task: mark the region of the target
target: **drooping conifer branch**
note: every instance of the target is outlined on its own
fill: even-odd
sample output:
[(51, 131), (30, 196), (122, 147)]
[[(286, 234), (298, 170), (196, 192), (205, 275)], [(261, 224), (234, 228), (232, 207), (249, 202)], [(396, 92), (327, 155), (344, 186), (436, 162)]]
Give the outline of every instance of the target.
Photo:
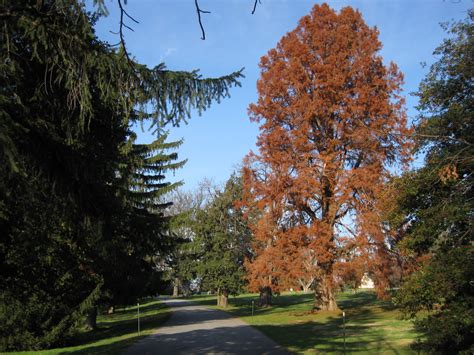
[[(220, 102), (222, 98), (229, 97), (231, 87), (236, 86), (240, 86), (239, 78), (243, 78), (242, 69), (231, 74), (217, 78), (202, 78), (197, 70), (189, 72), (179, 71), (168, 71), (163, 64), (151, 70), (142, 71), (144, 95), (144, 99), (141, 103), (141, 118), (152, 118), (152, 128), (155, 127), (158, 132), (166, 125), (171, 124), (178, 127), (182, 122), (186, 123), (191, 116), (193, 108), (200, 114), (208, 108), (213, 101)], [(147, 105), (151, 103), (153, 108), (151, 113), (147, 111)]]

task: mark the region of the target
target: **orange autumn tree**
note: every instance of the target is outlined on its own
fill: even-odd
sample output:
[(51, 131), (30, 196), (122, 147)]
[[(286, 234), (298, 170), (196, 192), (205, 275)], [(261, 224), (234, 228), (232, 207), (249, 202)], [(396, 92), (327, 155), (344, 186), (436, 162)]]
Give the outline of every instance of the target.
[(259, 97), (257, 103), (249, 106), (250, 120), (261, 124), (257, 143), (258, 153), (251, 152), (245, 159), (244, 176), (246, 189), (245, 202), (254, 215), (250, 220), (254, 235), (253, 256), (247, 263), (249, 286), (253, 289), (269, 287), (275, 290), (297, 286), (299, 279), (309, 280), (314, 277), (315, 308), (322, 310), (337, 310), (335, 298), (335, 264), (341, 260), (344, 248), (351, 248), (351, 253), (364, 261), (381, 286), (388, 268), (384, 257), (390, 252), (380, 217), (378, 200), (388, 175), (388, 167), (406, 160), (409, 147), (404, 100), (400, 95), (403, 76), (394, 63), (385, 66), (379, 52), (381, 48), (377, 28), (368, 28), (359, 12), (349, 7), (343, 8), (338, 14), (327, 5), (315, 5), (310, 14), (302, 18), (295, 29), (284, 36), (277, 45), (260, 59), (261, 76), (257, 84)]

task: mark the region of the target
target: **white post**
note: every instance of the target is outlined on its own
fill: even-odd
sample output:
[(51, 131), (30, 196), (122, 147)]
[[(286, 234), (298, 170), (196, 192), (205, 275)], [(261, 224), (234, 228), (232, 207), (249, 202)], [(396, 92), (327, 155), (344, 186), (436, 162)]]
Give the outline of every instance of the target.
[(137, 318), (138, 332), (138, 336), (140, 333), (140, 312), (139, 303), (137, 303)]
[(345, 323), (345, 313), (343, 310), (343, 330), (344, 346), (344, 354), (346, 354), (346, 340)]

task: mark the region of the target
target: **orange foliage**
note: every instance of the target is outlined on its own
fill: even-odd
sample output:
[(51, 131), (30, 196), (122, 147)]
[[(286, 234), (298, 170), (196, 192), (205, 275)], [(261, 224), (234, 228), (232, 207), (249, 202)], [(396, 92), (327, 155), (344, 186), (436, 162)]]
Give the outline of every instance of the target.
[(256, 256), (247, 262), (248, 276), (251, 288), (269, 285), (276, 289), (294, 287), (298, 278), (317, 278), (316, 294), (322, 299), (320, 309), (330, 308), (329, 303), (333, 302), (334, 266), (348, 248), (359, 258), (364, 258), (367, 270), (377, 275), (380, 284), (385, 273), (386, 236), (381, 227), (378, 199), (388, 174), (387, 167), (391, 164), (406, 162), (410, 145), (403, 99), (400, 94), (403, 77), (395, 64), (384, 65), (379, 52), (381, 48), (377, 29), (367, 27), (359, 12), (349, 7), (343, 8), (338, 14), (327, 5), (315, 5), (310, 14), (301, 19), (296, 29), (285, 35), (273, 49), (260, 59), (261, 77), (257, 84), (259, 96), (257, 103), (248, 106), (251, 120), (260, 124), (260, 132), (257, 143), (260, 152), (249, 154), (244, 162), (245, 204), (258, 214), (251, 224), (255, 237), (254, 251)]

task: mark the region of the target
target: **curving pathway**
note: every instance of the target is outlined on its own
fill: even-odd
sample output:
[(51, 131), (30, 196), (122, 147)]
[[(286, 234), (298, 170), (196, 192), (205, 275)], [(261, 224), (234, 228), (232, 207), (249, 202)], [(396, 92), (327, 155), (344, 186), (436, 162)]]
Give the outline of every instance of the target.
[(125, 350), (124, 354), (131, 355), (158, 354), (162, 355), (173, 354), (290, 354), (285, 349), (257, 330), (241, 320), (233, 317), (225, 312), (204, 307), (188, 301), (172, 299), (163, 301), (172, 308), (172, 314), (169, 320), (161, 327), (157, 329), (156, 333), (141, 340)]

